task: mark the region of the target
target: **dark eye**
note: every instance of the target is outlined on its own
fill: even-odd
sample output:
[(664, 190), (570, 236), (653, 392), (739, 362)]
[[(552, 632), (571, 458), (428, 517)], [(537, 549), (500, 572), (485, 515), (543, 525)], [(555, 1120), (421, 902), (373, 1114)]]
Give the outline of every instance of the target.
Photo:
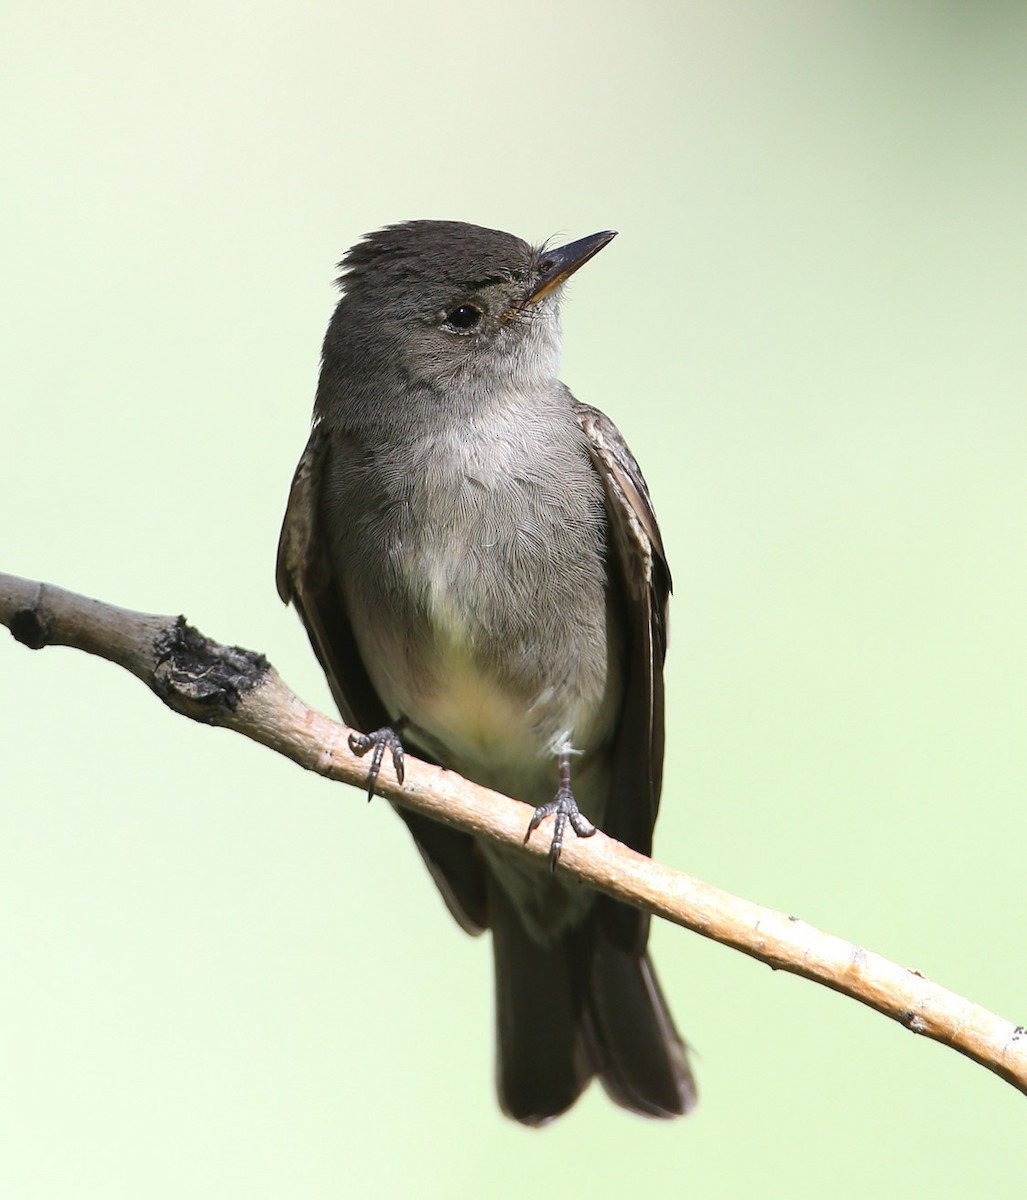
[(454, 329), (462, 331), (473, 329), (481, 320), (482, 316), (481, 311), (472, 305), (464, 304), (457, 307), (446, 314), (444, 323)]

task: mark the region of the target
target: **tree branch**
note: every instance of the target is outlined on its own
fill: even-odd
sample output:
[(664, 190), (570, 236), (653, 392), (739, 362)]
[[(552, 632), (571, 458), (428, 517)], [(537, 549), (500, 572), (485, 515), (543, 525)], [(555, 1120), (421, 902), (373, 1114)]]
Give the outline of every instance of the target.
[[(647, 858), (600, 834), (565, 844), (559, 867), (596, 889), (747, 954), (771, 966), (814, 980), (883, 1013), (913, 1032), (948, 1045), (1027, 1093), (1027, 1031), (924, 978), (921, 974), (783, 914), (753, 904)], [(260, 654), (212, 642), (180, 618), (135, 613), (44, 584), (0, 574), (0, 619), (17, 639), (34, 650), (49, 645), (68, 645), (113, 661), (139, 678), (172, 709), (195, 720), (235, 730), (318, 774), (363, 788), (367, 767), (348, 750), (348, 729), (302, 703)], [(527, 806), (471, 783), (451, 772), (408, 758), (405, 785), (382, 774), (377, 790), (390, 801), (541, 862), (547, 851), (544, 837), (522, 842), (531, 812)]]

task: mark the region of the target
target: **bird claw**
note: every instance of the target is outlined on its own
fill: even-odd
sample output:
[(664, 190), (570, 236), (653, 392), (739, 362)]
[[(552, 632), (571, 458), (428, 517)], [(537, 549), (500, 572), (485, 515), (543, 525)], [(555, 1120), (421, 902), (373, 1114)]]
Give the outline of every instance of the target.
[(372, 799), (386, 749), (390, 753), (395, 774), (398, 782), (402, 785), (404, 778), (404, 752), (401, 740), (395, 729), (387, 726), (368, 734), (350, 733), (348, 740), (349, 746), (354, 755), (361, 757), (373, 748), (373, 753), (367, 779), (368, 801)]
[(553, 800), (535, 809), (524, 838), (525, 845), (534, 831), (547, 817), (555, 815), (553, 834), (548, 857), (550, 872), (555, 871), (562, 849), (564, 836), (568, 822), (578, 837), (591, 837), (597, 832), (596, 828), (580, 810), (573, 794), (569, 787), (561, 786)]

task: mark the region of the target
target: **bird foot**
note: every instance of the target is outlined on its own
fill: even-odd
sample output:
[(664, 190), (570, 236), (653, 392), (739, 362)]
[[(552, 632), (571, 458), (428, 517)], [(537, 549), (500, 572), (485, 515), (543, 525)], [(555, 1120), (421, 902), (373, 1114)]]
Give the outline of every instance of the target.
[(564, 835), (568, 822), (578, 837), (592, 837), (596, 832), (596, 828), (581, 811), (569, 786), (561, 786), (553, 800), (546, 804), (536, 808), (530, 821), (524, 840), (525, 845), (534, 831), (547, 817), (555, 815), (555, 821), (548, 859), (550, 871), (555, 871), (562, 849)]
[(401, 740), (396, 729), (386, 726), (368, 734), (350, 733), (348, 740), (350, 749), (356, 756), (361, 757), (373, 748), (373, 753), (367, 779), (368, 801), (372, 799), (386, 749), (390, 752), (393, 768), (398, 782), (402, 784), (404, 777), (404, 752)]

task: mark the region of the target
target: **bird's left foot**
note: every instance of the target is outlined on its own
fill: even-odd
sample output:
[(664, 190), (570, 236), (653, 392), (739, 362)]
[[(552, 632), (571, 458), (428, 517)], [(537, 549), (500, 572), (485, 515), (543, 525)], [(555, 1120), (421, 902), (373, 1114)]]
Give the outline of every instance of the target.
[(549, 853), (549, 871), (555, 871), (562, 849), (564, 835), (568, 822), (576, 835), (580, 837), (592, 837), (596, 832), (596, 828), (581, 811), (568, 784), (562, 783), (553, 801), (536, 808), (528, 827), (524, 840), (525, 845), (534, 831), (547, 817), (555, 815), (555, 821), (552, 840)]

